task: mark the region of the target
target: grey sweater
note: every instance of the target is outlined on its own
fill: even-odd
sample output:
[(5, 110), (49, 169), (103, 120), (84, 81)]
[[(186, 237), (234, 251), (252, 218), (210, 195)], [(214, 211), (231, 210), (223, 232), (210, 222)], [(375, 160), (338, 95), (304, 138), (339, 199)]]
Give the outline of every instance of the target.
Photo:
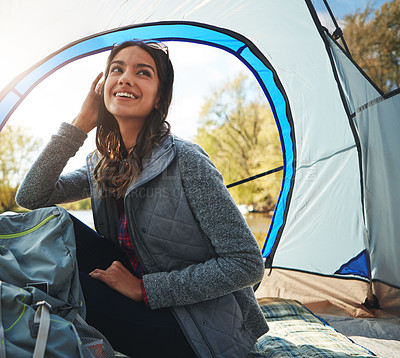
[[(248, 338), (250, 342), (267, 331), (267, 327), (249, 286), (260, 281), (264, 272), (263, 262), (257, 243), (222, 181), (222, 177), (202, 149), (194, 144), (171, 136), (167, 138), (165, 146), (154, 151), (155, 159), (150, 157), (149, 168), (162, 164), (170, 156), (174, 160), (169, 143), (179, 142), (179, 150), (176, 156), (181, 183), (191, 211), (201, 230), (210, 241), (214, 257), (210, 257), (205, 261), (176, 270), (155, 271), (151, 270), (144, 275), (143, 280), (151, 308), (170, 307), (180, 307), (218, 298), (233, 293), (240, 306), (246, 327), (250, 334)], [(91, 184), (91, 172), (90, 165), (70, 173), (60, 175), (69, 158), (75, 154), (86, 138), (86, 134), (71, 125), (63, 123), (58, 133), (54, 135), (28, 173), (17, 194), (16, 200), (19, 205), (32, 209), (84, 198), (94, 194)], [(116, 241), (115, 223), (111, 224), (113, 214), (107, 214), (107, 229), (103, 231), (101, 221), (95, 211), (96, 230), (106, 237)], [(152, 180), (151, 176), (146, 178), (147, 173), (153, 173), (145, 167), (143, 174), (133, 186), (140, 187), (140, 183)]]

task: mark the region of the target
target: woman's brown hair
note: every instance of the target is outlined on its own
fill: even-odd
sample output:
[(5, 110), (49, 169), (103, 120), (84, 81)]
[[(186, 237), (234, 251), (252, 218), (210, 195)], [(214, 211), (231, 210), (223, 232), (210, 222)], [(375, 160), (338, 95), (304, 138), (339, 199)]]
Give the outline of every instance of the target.
[(148, 52), (154, 60), (157, 70), (159, 81), (158, 95), (159, 100), (157, 105), (152, 111), (138, 135), (135, 147), (129, 151), (125, 148), (117, 121), (111, 113), (106, 109), (104, 101), (104, 86), (103, 86), (96, 131), (96, 144), (100, 159), (94, 169), (94, 178), (102, 196), (111, 195), (117, 198), (122, 198), (125, 194), (129, 184), (137, 179), (141, 172), (144, 158), (150, 157), (153, 147), (158, 145), (170, 133), (170, 126), (166, 119), (169, 107), (171, 102), (174, 77), (173, 67), (168, 55), (157, 43), (146, 43), (139, 41), (127, 41), (113, 48), (108, 58), (105, 73), (105, 81), (109, 75), (110, 64), (118, 53), (125, 48), (132, 46), (137, 46)]

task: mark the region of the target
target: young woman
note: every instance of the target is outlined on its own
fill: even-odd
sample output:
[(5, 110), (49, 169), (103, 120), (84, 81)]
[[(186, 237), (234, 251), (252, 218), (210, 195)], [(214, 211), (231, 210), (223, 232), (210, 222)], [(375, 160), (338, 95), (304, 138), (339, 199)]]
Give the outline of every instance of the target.
[[(228, 192), (218, 171), (200, 147), (171, 135), (166, 118), (172, 95), (173, 71), (166, 46), (159, 43), (125, 42), (111, 50), (103, 80), (100, 75), (95, 79), (80, 112), (71, 124), (63, 123), (29, 171), (16, 196), (19, 205), (32, 209), (85, 198), (91, 196), (96, 232), (74, 219), (78, 260), (87, 310), (87, 321), (105, 335), (116, 350), (134, 357), (245, 357), (256, 341), (268, 328), (254, 296), (252, 286), (261, 280), (264, 272), (263, 261), (255, 239)], [(69, 158), (75, 155), (91, 130), (96, 127), (97, 150), (89, 156), (85, 167), (68, 174), (60, 175)]]

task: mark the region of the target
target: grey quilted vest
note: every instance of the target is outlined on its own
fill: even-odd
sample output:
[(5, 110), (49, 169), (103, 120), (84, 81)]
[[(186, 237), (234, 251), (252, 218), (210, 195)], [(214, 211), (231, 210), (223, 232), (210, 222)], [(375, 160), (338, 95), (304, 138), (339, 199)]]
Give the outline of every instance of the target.
[[(204, 262), (216, 255), (212, 245), (197, 223), (188, 204), (182, 185), (177, 156), (179, 152), (179, 141), (170, 136), (161, 147), (157, 148), (150, 159), (145, 165), (140, 177), (128, 190), (125, 200), (125, 206), (130, 234), (133, 239), (136, 253), (146, 273), (165, 272), (181, 269), (189, 265)], [(188, 305), (171, 307), (174, 315), (197, 355), (202, 358), (213, 357), (228, 358), (245, 357), (253, 346), (256, 340), (264, 331), (253, 329), (251, 319), (264, 319), (255, 314), (257, 302), (252, 298), (252, 289), (248, 287), (239, 291), (215, 299)], [(97, 230), (106, 237), (117, 240), (118, 221), (117, 210), (113, 201), (106, 199), (100, 200), (92, 199), (92, 206)], [(264, 323), (259, 321), (258, 328)]]

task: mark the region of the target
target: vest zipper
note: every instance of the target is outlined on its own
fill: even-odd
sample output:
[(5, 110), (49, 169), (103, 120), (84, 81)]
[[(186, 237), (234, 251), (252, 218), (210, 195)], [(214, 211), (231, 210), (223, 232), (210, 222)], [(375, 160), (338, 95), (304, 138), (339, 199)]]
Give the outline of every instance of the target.
[(52, 214), (47, 217), (31, 228), (23, 231), (21, 232), (9, 234), (0, 234), (0, 239), (8, 239), (17, 238), (26, 235), (35, 231), (44, 225), (52, 219), (56, 217), (57, 215)]

